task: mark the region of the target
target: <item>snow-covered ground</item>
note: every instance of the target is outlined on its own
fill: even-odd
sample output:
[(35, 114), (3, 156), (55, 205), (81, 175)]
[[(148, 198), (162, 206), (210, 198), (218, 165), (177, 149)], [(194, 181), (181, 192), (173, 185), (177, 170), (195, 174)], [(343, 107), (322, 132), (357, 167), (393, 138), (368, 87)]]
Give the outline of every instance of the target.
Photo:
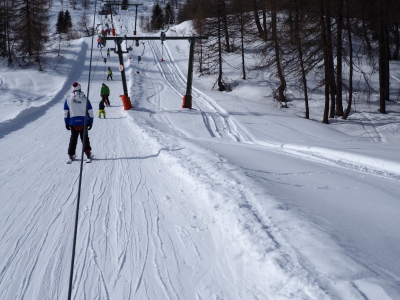
[[(368, 106), (357, 99), (356, 110), (347, 121), (333, 119), (330, 125), (321, 124), (322, 96), (314, 92), (311, 102), (311, 121), (301, 118), (303, 104), (300, 93), (294, 92), (288, 109), (279, 109), (268, 96), (276, 81), (272, 72), (249, 72), (246, 82), (232, 69), (227, 75), (238, 84), (231, 93), (211, 90), (215, 77), (194, 77), (193, 110), (182, 109), (182, 96), (185, 92), (189, 45), (187, 41), (167, 41), (163, 50), (159, 41), (148, 41), (123, 56), (133, 110), (124, 111), (119, 95), (123, 94), (118, 58), (113, 52), (106, 65), (95, 43), (90, 78), (89, 73), (92, 39), (86, 38), (74, 42), (62, 52), (63, 61), (55, 70), (49, 66), (43, 71), (0, 68), (0, 238), (0, 299), (61, 299), (67, 296), (79, 178), (80, 162), (66, 164), (69, 133), (64, 127), (63, 103), (73, 81), (80, 82), (97, 112), (101, 83), (107, 83), (111, 90), (111, 107), (106, 107), (107, 119), (95, 119), (90, 138), (95, 158), (92, 164), (84, 164), (72, 295), (74, 299), (400, 299), (400, 220), (400, 109), (396, 103), (388, 103), (388, 115), (379, 115), (375, 98)], [(134, 19), (122, 15), (114, 21), (132, 33)], [(114, 70), (114, 80), (106, 82), (105, 68), (109, 66)], [(400, 66), (392, 64), (392, 78), (400, 78)], [(186, 23), (175, 29), (178, 34), (189, 31)], [(136, 58), (144, 53), (139, 65)]]

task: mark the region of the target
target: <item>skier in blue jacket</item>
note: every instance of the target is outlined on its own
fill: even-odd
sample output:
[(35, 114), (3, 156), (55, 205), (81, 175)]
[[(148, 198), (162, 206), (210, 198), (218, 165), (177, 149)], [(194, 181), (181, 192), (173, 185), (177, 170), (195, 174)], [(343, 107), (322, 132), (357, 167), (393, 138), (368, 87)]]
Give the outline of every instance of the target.
[(87, 130), (90, 130), (91, 130), (93, 122), (93, 113), (92, 106), (88, 98), (84, 94), (81, 90), (81, 85), (77, 82), (72, 83), (72, 92), (65, 101), (64, 106), (64, 118), (66, 129), (71, 131), (71, 134), (68, 151), (69, 158), (72, 160), (74, 158), (77, 144), (78, 137), (79, 135), (81, 140), (83, 144), (83, 135), (85, 138), (85, 149), (84, 149), (86, 156), (90, 159), (92, 155), (91, 152), (91, 148), (88, 133), (88, 131), (84, 132), (84, 128), (85, 118), (86, 116), (86, 124)]

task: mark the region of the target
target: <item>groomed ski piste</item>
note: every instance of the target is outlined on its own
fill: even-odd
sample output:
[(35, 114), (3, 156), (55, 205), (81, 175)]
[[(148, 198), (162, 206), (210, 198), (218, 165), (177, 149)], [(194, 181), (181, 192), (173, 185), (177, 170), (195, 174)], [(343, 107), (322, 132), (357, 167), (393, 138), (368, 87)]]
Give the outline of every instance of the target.
[[(104, 49), (100, 52), (94, 43), (89, 98), (94, 108), (95, 121), (89, 135), (95, 158), (90, 165), (84, 163), (72, 295), (72, 299), (399, 299), (400, 291), (400, 223), (400, 151), (399, 108), (394, 104), (385, 119), (377, 120), (376, 113), (363, 111), (350, 124), (328, 126), (319, 122), (300, 118), (292, 110), (281, 110), (265, 97), (266, 83), (274, 84), (270, 74), (259, 74), (230, 93), (213, 91), (208, 79), (194, 77), (193, 110), (181, 108), (186, 82), (189, 46), (187, 41), (167, 41), (162, 50), (160, 41), (148, 41), (123, 56), (133, 110), (124, 111), (121, 99), (122, 85), (117, 54), (112, 52), (107, 64), (103, 63)], [(64, 127), (63, 104), (73, 82), (79, 80), (86, 95), (92, 43), (91, 37), (73, 41), (64, 54), (64, 63), (58, 69), (42, 72), (40, 77), (1, 69), (0, 84), (5, 97), (1, 105), (0, 126), (0, 299), (63, 299), (67, 297), (79, 176), (80, 160), (66, 165), (69, 133)], [(107, 119), (97, 119), (101, 83), (109, 85), (111, 107), (106, 107)], [(114, 21), (132, 32), (134, 18), (121, 16)], [(106, 81), (105, 70), (110, 65), (113, 69), (113, 81)], [(353, 126), (352, 134), (341, 133), (349, 126)], [(77, 160), (81, 154), (80, 141), (77, 148)], [(136, 60), (145, 46), (140, 64)], [(188, 34), (187, 23), (180, 28)]]

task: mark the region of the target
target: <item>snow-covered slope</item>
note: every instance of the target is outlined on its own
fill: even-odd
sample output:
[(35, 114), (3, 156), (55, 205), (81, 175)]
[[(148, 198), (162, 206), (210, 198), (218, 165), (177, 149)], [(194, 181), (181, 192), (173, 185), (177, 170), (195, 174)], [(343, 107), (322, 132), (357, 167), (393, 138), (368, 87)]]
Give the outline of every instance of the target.
[[(341, 123), (330, 126), (297, 117), (295, 112), (276, 109), (263, 98), (265, 86), (256, 78), (240, 85), (231, 93), (211, 92), (208, 79), (194, 78), (193, 110), (181, 109), (187, 67), (188, 41), (167, 42), (163, 51), (159, 42), (147, 42), (140, 64), (135, 60), (144, 50), (142, 45), (123, 57), (134, 110), (124, 111), (119, 95), (123, 93), (118, 58), (113, 52), (106, 65), (98, 49), (94, 49), (89, 97), (94, 107), (98, 107), (100, 88), (103, 82), (111, 87), (111, 108), (106, 107), (107, 119), (95, 119), (90, 138), (95, 158), (92, 164), (83, 164), (83, 171), (73, 289), (73, 299), (397, 299), (400, 292), (399, 237), (400, 149), (397, 130), (390, 130), (390, 139), (376, 139), (360, 129), (359, 121), (349, 121), (359, 132), (350, 136), (337, 130)], [(1, 71), (1, 89), (6, 96), (0, 102), (0, 164), (0, 299), (61, 299), (67, 296), (80, 166), (79, 161), (66, 165), (69, 134), (63, 124), (63, 102), (73, 81), (78, 80), (86, 93), (88, 86), (91, 38), (76, 41), (69, 49), (64, 66), (39, 76)], [(393, 107), (385, 127), (368, 124), (382, 138), (394, 119), (398, 124), (399, 116)], [(106, 82), (105, 66), (113, 67), (115, 80)], [(29, 90), (36, 94), (36, 100), (22, 101)], [(26, 88), (19, 84), (25, 78)], [(160, 63), (161, 52), (165, 61)]]

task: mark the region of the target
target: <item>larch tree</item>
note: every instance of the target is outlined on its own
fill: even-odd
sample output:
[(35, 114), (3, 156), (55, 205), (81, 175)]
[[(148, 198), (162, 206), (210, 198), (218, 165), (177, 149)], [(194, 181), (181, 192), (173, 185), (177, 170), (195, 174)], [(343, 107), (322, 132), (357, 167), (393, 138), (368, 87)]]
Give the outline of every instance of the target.
[(89, 15), (87, 14), (85, 10), (84, 10), (79, 19), (77, 24), (80, 28), (85, 34), (85, 36), (89, 36), (91, 35), (93, 31), (93, 27), (91, 25), (91, 19)]

